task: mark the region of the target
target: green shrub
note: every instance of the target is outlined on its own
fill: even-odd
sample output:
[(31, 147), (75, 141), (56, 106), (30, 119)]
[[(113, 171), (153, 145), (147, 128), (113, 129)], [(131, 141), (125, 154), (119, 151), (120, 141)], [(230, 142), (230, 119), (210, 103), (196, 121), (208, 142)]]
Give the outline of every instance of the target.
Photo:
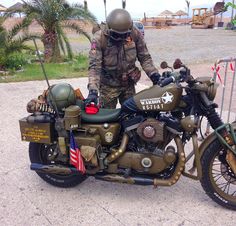
[(5, 62), (5, 68), (14, 70), (18, 70), (22, 69), (23, 65), (26, 65), (27, 64), (27, 60), (25, 55), (20, 53), (13, 53), (6, 57)]
[(88, 56), (81, 54), (77, 55), (74, 58), (74, 62), (73, 67), (74, 71), (78, 71), (87, 70), (88, 68)]
[(5, 69), (6, 68), (5, 64), (6, 66), (6, 59), (3, 55), (3, 53), (2, 55), (0, 51), (0, 71)]

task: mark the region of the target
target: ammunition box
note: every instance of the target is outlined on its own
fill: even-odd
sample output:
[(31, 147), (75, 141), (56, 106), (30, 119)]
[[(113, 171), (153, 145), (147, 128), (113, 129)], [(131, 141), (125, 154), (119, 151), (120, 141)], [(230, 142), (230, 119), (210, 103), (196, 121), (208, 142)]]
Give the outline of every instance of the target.
[(27, 122), (26, 117), (20, 120), (19, 121), (21, 134), (21, 138), (23, 142), (24, 141), (39, 143), (51, 144), (53, 141), (54, 136), (53, 131), (53, 123), (46, 122), (44, 123), (35, 122), (31, 123)]

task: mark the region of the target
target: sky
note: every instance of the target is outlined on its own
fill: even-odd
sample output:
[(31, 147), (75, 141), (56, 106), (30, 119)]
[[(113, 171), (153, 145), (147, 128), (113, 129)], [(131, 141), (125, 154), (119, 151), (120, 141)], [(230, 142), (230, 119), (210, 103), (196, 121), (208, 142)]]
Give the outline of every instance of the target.
[[(131, 15), (133, 19), (143, 18), (144, 12), (145, 12), (147, 17), (151, 17), (156, 16), (163, 11), (167, 9), (173, 12), (180, 10), (188, 11), (187, 10), (186, 0), (126, 0), (126, 10), (128, 10)], [(87, 0), (89, 9), (96, 17), (100, 21), (105, 21), (105, 12), (104, 7), (103, 0)], [(201, 6), (208, 7), (213, 7), (217, 0), (190, 0), (190, 7), (197, 7)], [(111, 10), (122, 7), (122, 0), (106, 0), (107, 4), (107, 10), (108, 14)], [(7, 7), (11, 6), (17, 2), (21, 2), (21, 0), (0, 0), (0, 4), (1, 4)], [(83, 0), (67, 0), (68, 2), (73, 3), (83, 3)]]

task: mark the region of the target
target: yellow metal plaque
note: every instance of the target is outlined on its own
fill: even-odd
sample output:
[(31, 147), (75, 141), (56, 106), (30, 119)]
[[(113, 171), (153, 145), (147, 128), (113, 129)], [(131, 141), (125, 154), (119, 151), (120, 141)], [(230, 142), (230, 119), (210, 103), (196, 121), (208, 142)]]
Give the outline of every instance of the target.
[(20, 125), (21, 137), (23, 141), (26, 141), (38, 143), (44, 143), (48, 144), (53, 142), (52, 141), (51, 127), (50, 123), (30, 123), (26, 121), (26, 118), (24, 118), (19, 121), (20, 123)]

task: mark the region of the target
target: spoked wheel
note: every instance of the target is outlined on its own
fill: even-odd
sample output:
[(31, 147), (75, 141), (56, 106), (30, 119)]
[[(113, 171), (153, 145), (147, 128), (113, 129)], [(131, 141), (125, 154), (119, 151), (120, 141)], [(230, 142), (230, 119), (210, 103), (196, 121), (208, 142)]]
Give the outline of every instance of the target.
[[(30, 143), (29, 146), (29, 155), (31, 163), (49, 164), (53, 164), (54, 162), (52, 161), (55, 151), (56, 145), (50, 145), (35, 143)], [(59, 187), (64, 187), (64, 188), (76, 186), (77, 185), (84, 181), (87, 177), (84, 175), (66, 175), (50, 174), (38, 172), (36, 172), (43, 180), (52, 185)]]
[[(204, 153), (201, 160), (202, 163), (203, 175), (201, 182), (203, 188), (209, 197), (219, 204), (227, 208), (231, 209), (236, 210), (236, 175), (231, 167), (236, 164), (236, 156), (230, 151), (224, 149), (218, 140), (215, 140)], [(230, 156), (230, 161), (228, 160)]]

